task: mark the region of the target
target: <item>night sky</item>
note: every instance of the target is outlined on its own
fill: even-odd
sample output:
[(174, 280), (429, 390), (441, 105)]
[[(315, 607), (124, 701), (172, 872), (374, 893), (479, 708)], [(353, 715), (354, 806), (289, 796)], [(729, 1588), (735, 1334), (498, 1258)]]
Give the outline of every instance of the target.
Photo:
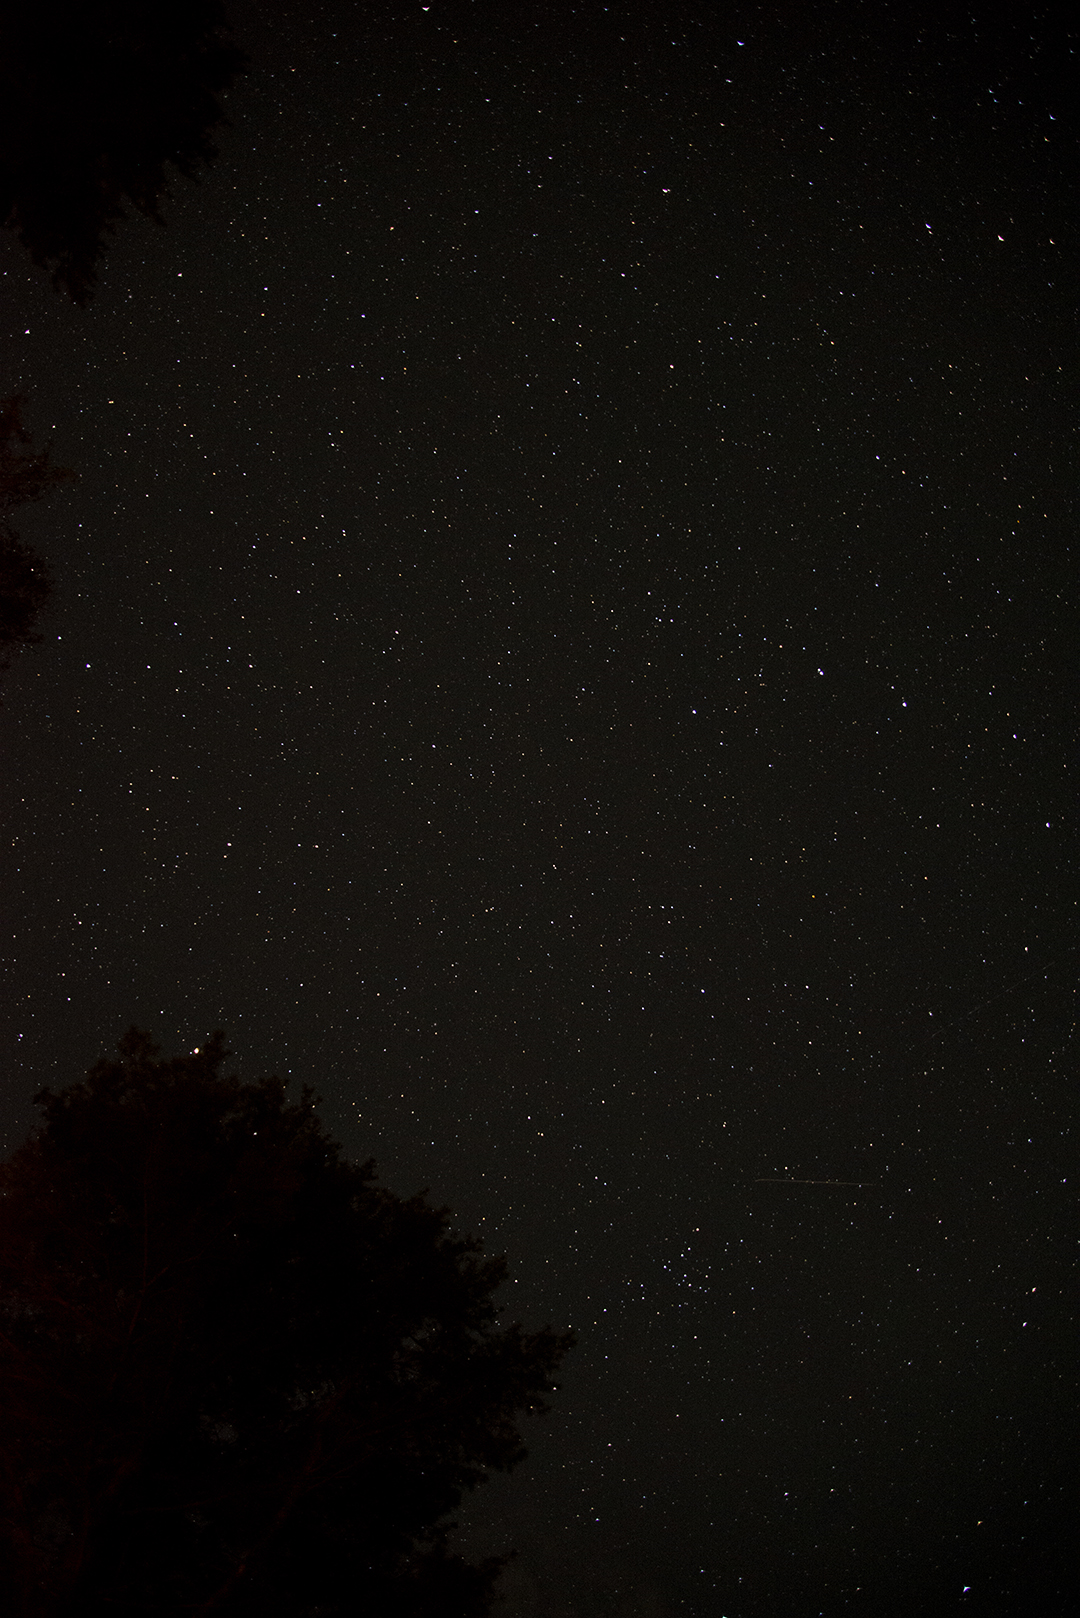
[(239, 1073), (314, 1084), (328, 1131), (405, 1195), (423, 1187), (511, 1262), (510, 1311), (578, 1333), (551, 1415), (529, 1427), (530, 1460), (462, 1510), (470, 1548), (522, 1552), (506, 1580), (506, 1618), (806, 1618), (819, 1614), (1062, 1614), (1076, 1610), (1075, 1053), (1075, 575), (1078, 247), (1077, 32), (1056, 32), (1042, 6), (613, 4), (244, 4), (231, 13), (251, 68), (229, 95), (219, 160), (198, 185), (178, 180), (163, 229), (137, 218), (120, 227), (88, 309), (64, 301), (6, 231), (0, 249), (1, 394), (25, 390), (34, 437), (79, 474), (18, 521), (57, 579), (43, 635), (5, 678), (0, 709), (0, 1144), (10, 1152), (37, 1120), (33, 1093), (73, 1082), (135, 1022), (173, 1054), (224, 1028)]

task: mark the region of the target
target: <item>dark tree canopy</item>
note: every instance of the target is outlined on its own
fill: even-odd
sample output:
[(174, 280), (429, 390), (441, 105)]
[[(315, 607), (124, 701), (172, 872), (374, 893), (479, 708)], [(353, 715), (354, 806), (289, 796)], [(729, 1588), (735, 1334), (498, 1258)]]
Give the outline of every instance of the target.
[(219, 1035), (197, 1054), (163, 1062), (145, 1034), (131, 1030), (116, 1061), (100, 1061), (83, 1083), (35, 1098), (46, 1120), (0, 1170), (0, 1587), (11, 1618), (100, 1613), (401, 1618), (478, 1618), (489, 1611), (498, 1561), (472, 1567), (445, 1547), (446, 1516), (490, 1470), (511, 1468), (523, 1455), (517, 1415), (542, 1408), (569, 1337), (500, 1323), (493, 1297), (507, 1271), (422, 1197), (403, 1200), (375, 1184), (373, 1164), (351, 1165), (322, 1130), (311, 1089), (291, 1105), (279, 1080), (247, 1084), (219, 1072), (226, 1055)]
[(168, 185), (168, 164), (191, 178), (217, 154), (209, 135), (224, 120), (218, 97), (234, 79), (245, 60), (224, 30), (224, 10), (220, 0), (67, 0), (48, 6), (20, 0), (0, 0), (0, 221), (14, 227), (36, 263), (53, 271), (54, 283), (82, 304), (90, 297), (106, 236), (125, 213), (125, 202), (156, 219)]
[(51, 464), (48, 450), (31, 450), (31, 436), (21, 417), (25, 401), (21, 395), (0, 401), (0, 671), (9, 665), (12, 651), (41, 638), (33, 626), (52, 589), (48, 574), (42, 561), (21, 541), (11, 524), (10, 512), (41, 497), (51, 485), (73, 474)]

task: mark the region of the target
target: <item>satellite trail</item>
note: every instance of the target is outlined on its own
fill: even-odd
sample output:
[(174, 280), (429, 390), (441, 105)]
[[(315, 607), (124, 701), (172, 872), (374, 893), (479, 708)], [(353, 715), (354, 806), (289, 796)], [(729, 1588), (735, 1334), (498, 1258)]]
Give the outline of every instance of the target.
[(855, 1187), (859, 1188), (876, 1186), (879, 1182), (853, 1182), (831, 1179), (812, 1179), (769, 1177), (759, 1177), (752, 1183), (770, 1183), (800, 1185), (821, 1185)]

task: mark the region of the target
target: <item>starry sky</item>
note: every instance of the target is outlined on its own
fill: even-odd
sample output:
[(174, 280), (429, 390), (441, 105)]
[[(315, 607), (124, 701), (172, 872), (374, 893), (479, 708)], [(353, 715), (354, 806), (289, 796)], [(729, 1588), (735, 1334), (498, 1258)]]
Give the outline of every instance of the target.
[(29, 426), (77, 474), (18, 524), (56, 576), (43, 639), (5, 677), (0, 715), (0, 1147), (10, 1152), (36, 1120), (33, 1093), (75, 1081), (134, 1021), (172, 1054), (223, 1027), (240, 1072), (315, 1084), (327, 1129), (402, 1194), (423, 1188), (511, 1261), (510, 1311), (578, 1333), (551, 1416), (529, 1428), (530, 1460), (462, 1510), (466, 1546), (522, 1553), (506, 1579), (506, 1618), (732, 1618), (1073, 1611), (1074, 1333), (1075, 605), (1078, 40), (1039, 6), (615, 3), (237, 4), (232, 25), (251, 67), (229, 96), (218, 161), (197, 186), (178, 181), (162, 229), (140, 218), (120, 227), (88, 309), (63, 302), (10, 238), (0, 243), (1, 393), (27, 392)]

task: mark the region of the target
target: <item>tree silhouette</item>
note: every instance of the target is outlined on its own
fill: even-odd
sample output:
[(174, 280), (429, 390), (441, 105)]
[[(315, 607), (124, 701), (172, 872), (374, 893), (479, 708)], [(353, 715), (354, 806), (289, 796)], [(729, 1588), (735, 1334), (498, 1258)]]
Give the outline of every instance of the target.
[(20, 506), (39, 499), (51, 485), (74, 475), (65, 469), (52, 466), (48, 449), (36, 452), (30, 449), (31, 437), (21, 418), (26, 399), (21, 394), (0, 402), (0, 671), (10, 666), (10, 654), (21, 646), (41, 639), (33, 626), (52, 589), (47, 569), (31, 549), (20, 540), (12, 525), (8, 514)]
[(500, 1324), (493, 1297), (507, 1270), (421, 1196), (405, 1200), (374, 1184), (374, 1166), (346, 1163), (314, 1114), (319, 1100), (309, 1088), (291, 1105), (279, 1080), (247, 1084), (219, 1072), (226, 1055), (220, 1035), (196, 1054), (163, 1062), (146, 1035), (133, 1028), (121, 1043), (119, 1061), (100, 1061), (82, 1084), (36, 1096), (46, 1120), (0, 1169), (0, 1583), (11, 1618), (49, 1618), (61, 1614), (369, 1615), (373, 1618), (480, 1618), (489, 1611), (499, 1559), (473, 1567), (446, 1548), (447, 1513), (493, 1469), (509, 1469), (523, 1456), (517, 1413), (541, 1409), (570, 1337)]
[(224, 120), (218, 98), (243, 66), (244, 57), (226, 35), (221, 0), (60, 0), (48, 7), (21, 0), (0, 0), (0, 221), (14, 227), (36, 263), (53, 271), (53, 283), (81, 304), (91, 296), (106, 236), (125, 215), (125, 200), (160, 222), (159, 203), (168, 192), (168, 163), (190, 178), (216, 156), (210, 132)]

